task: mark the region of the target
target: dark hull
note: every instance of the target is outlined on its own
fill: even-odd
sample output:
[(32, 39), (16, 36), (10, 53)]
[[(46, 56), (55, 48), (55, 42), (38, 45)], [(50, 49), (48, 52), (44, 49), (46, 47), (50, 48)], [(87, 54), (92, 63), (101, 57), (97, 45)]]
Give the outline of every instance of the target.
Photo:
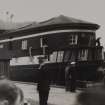
[[(17, 81), (32, 82), (37, 82), (37, 78), (38, 68), (39, 65), (23, 65), (21, 66), (11, 66), (10, 74), (10, 78), (13, 80)], [(96, 81), (97, 79), (96, 75), (97, 69), (97, 68), (101, 66), (102, 64), (99, 63), (101, 62), (80, 62), (80, 64), (79, 62), (77, 66), (76, 64), (77, 76), (77, 80), (79, 84), (80, 82), (83, 83), (85, 81)], [(65, 85), (65, 71), (66, 63), (53, 63), (49, 64), (49, 70), (51, 74), (52, 85), (53, 84), (60, 85)]]

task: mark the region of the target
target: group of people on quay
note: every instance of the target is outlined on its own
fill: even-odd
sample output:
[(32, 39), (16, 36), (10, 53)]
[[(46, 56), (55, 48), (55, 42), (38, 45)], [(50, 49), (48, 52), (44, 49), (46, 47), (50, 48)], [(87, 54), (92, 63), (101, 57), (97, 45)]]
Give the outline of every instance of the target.
[[(28, 102), (25, 100), (24, 102), (24, 95), (21, 89), (15, 85), (16, 84), (12, 82), (12, 81), (2, 74), (0, 76), (0, 105), (27, 105), (29, 104), (25, 102)], [(39, 105), (49, 105), (47, 104), (50, 88), (50, 74), (47, 67), (46, 63), (47, 59), (46, 57), (40, 57), (38, 58), (39, 60), (40, 65), (38, 69), (39, 69), (38, 71), (37, 78), (38, 76), (37, 90), (39, 94)]]
[[(74, 104), (75, 105), (105, 105), (105, 85), (101, 82), (103, 82), (104, 72), (100, 70), (99, 69), (99, 73), (98, 73), (101, 78), (100, 77), (99, 83), (102, 83), (99, 85), (95, 85), (87, 88), (83, 90), (76, 96), (76, 100)], [(24, 95), (21, 89), (18, 87), (10, 80), (4, 76), (0, 76), (0, 105), (23, 105), (28, 104), (24, 102)], [(38, 77), (37, 90), (39, 94), (39, 105), (48, 105), (48, 103), (47, 103), (49, 95), (51, 79), (50, 81), (50, 74), (47, 65), (47, 60), (46, 56), (42, 57), (38, 57), (40, 65), (39, 68)], [(76, 72), (75, 68), (76, 62), (70, 62), (72, 63), (68, 63), (65, 69), (65, 76), (66, 84), (65, 82), (66, 87), (66, 91), (75, 92), (76, 90)], [(70, 77), (70, 82), (69, 80)]]
[[(75, 98), (77, 98), (76, 105), (105, 105), (105, 102), (103, 97), (105, 97), (105, 86), (104, 81), (105, 73), (104, 69), (98, 69), (97, 71), (96, 78), (97, 76), (96, 84), (95, 82), (92, 86), (85, 89), (80, 92), (80, 94)], [(47, 57), (42, 57), (40, 58), (39, 56), (39, 64), (40, 62), (39, 73), (38, 85), (37, 89), (39, 93), (40, 105), (47, 105), (48, 98), (49, 94), (51, 81), (50, 78), (50, 74), (48, 68), (48, 64), (47, 66), (48, 61)], [(72, 92), (76, 92), (77, 86), (76, 87), (77, 83), (77, 75), (76, 66), (76, 62), (68, 62), (66, 67), (65, 70), (65, 89), (66, 91), (70, 91), (70, 93)], [(90, 98), (91, 96), (91, 100)], [(96, 100), (98, 101), (95, 101)]]

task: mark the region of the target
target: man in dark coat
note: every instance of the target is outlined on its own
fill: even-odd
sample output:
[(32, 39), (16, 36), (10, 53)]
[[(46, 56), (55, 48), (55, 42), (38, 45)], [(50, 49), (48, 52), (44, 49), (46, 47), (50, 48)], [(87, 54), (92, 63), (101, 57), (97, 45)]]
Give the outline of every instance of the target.
[(70, 91), (70, 63), (68, 63), (65, 69), (65, 87), (66, 91)]
[(70, 73), (70, 90), (71, 92), (75, 92), (76, 88), (76, 84), (78, 83), (76, 83), (77, 75), (76, 66), (76, 62), (71, 62)]
[(40, 66), (39, 69), (39, 77), (37, 86), (37, 90), (39, 93), (39, 97), (40, 105), (47, 105), (48, 98), (49, 94), (50, 86), (50, 77), (49, 75), (48, 64), (44, 62), (46, 62), (46, 58), (43, 57), (39, 59)]
[(66, 91), (68, 91), (75, 92), (76, 88), (76, 80), (77, 76), (76, 69), (76, 65), (75, 67), (76, 62), (70, 62), (72, 63), (68, 63), (66, 68), (65, 69), (65, 79)]

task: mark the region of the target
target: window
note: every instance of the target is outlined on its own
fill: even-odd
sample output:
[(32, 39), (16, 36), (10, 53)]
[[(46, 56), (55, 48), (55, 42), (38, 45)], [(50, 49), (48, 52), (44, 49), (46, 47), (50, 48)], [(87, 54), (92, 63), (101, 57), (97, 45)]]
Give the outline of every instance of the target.
[(64, 62), (68, 62), (71, 56), (71, 51), (65, 51), (64, 54)]
[(83, 50), (83, 49), (79, 51), (78, 56), (78, 60), (82, 61), (86, 61), (88, 58), (88, 50), (86, 49)]
[(104, 60), (104, 47), (102, 50), (102, 60)]
[(58, 51), (57, 58), (57, 62), (62, 62), (63, 61), (64, 51)]
[(43, 55), (47, 54), (46, 53), (46, 48), (48, 47), (47, 42), (47, 38), (45, 37), (41, 38), (40, 39), (40, 46), (43, 50)]
[(50, 56), (50, 61), (52, 62), (56, 62), (57, 58), (57, 51), (54, 51)]
[(77, 44), (77, 37), (78, 39), (77, 35), (75, 35), (73, 34), (69, 36), (69, 45), (72, 45)]
[(63, 58), (64, 62), (69, 62), (67, 61), (71, 62), (75, 61), (76, 57), (76, 55), (75, 51), (71, 50), (67, 50), (69, 51), (65, 51), (64, 56), (64, 60)]
[(54, 51), (50, 56), (50, 62), (63, 62), (64, 52), (65, 51)]
[(40, 47), (47, 47), (47, 38), (40, 38)]
[(22, 43), (22, 50), (26, 50), (27, 48), (27, 40), (23, 40)]

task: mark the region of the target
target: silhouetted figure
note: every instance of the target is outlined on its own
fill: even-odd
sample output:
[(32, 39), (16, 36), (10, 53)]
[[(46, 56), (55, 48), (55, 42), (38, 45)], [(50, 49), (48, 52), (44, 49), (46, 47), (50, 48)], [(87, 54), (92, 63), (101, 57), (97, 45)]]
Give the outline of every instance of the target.
[(94, 86), (95, 84), (95, 86), (104, 84), (104, 80), (105, 76), (104, 69), (101, 67), (99, 67), (96, 72), (96, 76)]
[(105, 105), (105, 87), (103, 86), (93, 86), (95, 87), (91, 87), (86, 89), (80, 93), (77, 97), (77, 99), (75, 105)]
[(70, 62), (69, 62), (66, 67), (65, 70), (65, 87), (66, 91), (70, 91)]
[(76, 81), (77, 77), (76, 66), (76, 62), (71, 62), (71, 63), (70, 67), (71, 65), (70, 69), (70, 90), (71, 92), (75, 92), (76, 88)]
[(96, 45), (99, 46), (101, 45), (100, 42), (101, 37), (98, 37), (96, 40)]
[(76, 88), (76, 75), (77, 77), (76, 69), (76, 65), (75, 67), (76, 62), (70, 62), (72, 63), (68, 63), (66, 68), (65, 69), (65, 83), (66, 91), (68, 91), (75, 92)]
[(50, 86), (50, 76), (49, 78), (50, 75), (49, 74), (48, 65), (46, 64), (45, 63), (46, 58), (40, 58), (39, 61), (40, 65), (39, 70), (39, 79), (38, 80), (37, 89), (39, 93), (39, 97), (40, 105), (47, 105), (48, 98), (49, 94)]

